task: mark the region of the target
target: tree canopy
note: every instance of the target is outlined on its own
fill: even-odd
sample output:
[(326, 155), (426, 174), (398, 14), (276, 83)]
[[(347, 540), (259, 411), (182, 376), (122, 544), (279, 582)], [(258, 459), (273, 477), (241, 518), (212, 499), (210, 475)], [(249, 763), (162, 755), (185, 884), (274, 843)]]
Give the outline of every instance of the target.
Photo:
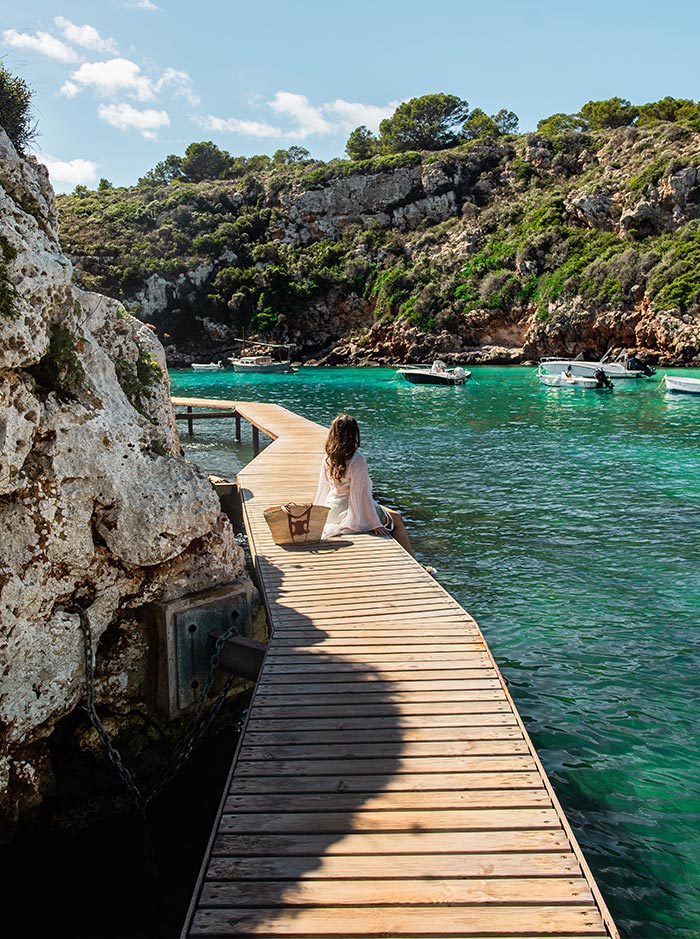
[(23, 79), (13, 76), (0, 62), (0, 123), (15, 147), (19, 152), (23, 153), (27, 144), (36, 136), (36, 126), (33, 122), (30, 110), (32, 93)]
[(202, 142), (192, 143), (187, 147), (181, 166), (182, 173), (190, 182), (197, 182), (207, 179), (224, 178), (231, 167), (232, 159), (228, 152), (219, 148), (211, 140)]
[(453, 95), (438, 93), (411, 99), (399, 105), (392, 116), (382, 121), (380, 125), (380, 144), (383, 151), (396, 153), (414, 150), (439, 150), (453, 146), (459, 141), (459, 132), (469, 113), (468, 102)]
[(590, 130), (610, 129), (632, 125), (638, 117), (639, 109), (632, 105), (628, 100), (616, 97), (600, 101), (590, 101), (583, 105), (579, 113)]
[(369, 159), (374, 156), (379, 152), (379, 143), (378, 139), (364, 124), (352, 131), (347, 141), (345, 149), (348, 156), (351, 160), (364, 160)]

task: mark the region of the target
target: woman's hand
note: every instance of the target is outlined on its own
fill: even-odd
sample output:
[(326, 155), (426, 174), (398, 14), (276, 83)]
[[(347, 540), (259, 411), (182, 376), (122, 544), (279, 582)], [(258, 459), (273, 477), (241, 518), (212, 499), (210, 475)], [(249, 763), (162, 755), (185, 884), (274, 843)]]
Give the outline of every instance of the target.
[(390, 532), (386, 528), (382, 526), (371, 530), (370, 534), (381, 536), (390, 536)]

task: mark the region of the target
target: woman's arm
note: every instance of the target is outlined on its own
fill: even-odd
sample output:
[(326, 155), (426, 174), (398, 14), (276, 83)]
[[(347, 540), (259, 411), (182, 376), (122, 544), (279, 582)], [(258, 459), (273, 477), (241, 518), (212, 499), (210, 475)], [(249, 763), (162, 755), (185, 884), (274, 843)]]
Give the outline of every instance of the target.
[(365, 456), (357, 450), (348, 465), (350, 477), (349, 510), (348, 523), (355, 532), (366, 532), (370, 531), (380, 533), (385, 531), (376, 509), (376, 505), (372, 495), (372, 483), (367, 468)]
[(330, 491), (330, 486), (326, 471), (325, 457), (321, 466), (316, 494), (314, 498), (314, 504), (321, 505), (325, 505), (327, 497)]

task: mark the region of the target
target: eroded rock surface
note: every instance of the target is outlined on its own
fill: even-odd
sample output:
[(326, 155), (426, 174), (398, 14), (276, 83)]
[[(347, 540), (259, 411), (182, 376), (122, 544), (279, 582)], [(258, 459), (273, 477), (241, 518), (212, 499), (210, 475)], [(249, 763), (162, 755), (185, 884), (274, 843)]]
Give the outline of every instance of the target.
[(0, 807), (8, 823), (53, 791), (53, 769), (48, 745), (58, 723), (75, 712), (85, 692), (83, 642), (77, 607), (87, 610), (97, 651), (98, 704), (126, 720), (131, 712), (146, 710), (146, 662), (149, 650), (139, 611), (148, 603), (230, 583), (243, 575), (243, 557), (208, 479), (182, 457), (172, 411), (163, 349), (152, 330), (131, 316), (114, 300), (73, 287), (72, 266), (59, 247), (53, 194), (44, 167), (18, 156), (5, 134), (0, 130), (0, 248), (3, 254), (5, 304), (0, 319)]

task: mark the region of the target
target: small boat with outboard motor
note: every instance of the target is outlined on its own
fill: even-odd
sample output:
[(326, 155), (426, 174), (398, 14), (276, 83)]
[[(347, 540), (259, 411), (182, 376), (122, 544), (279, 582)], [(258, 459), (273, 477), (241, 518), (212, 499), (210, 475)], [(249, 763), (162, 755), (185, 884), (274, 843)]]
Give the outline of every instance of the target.
[(404, 379), (413, 384), (448, 385), (464, 385), (471, 376), (471, 372), (459, 366), (449, 367), (441, 360), (436, 360), (430, 365), (416, 365), (404, 366), (397, 369), (397, 373), (402, 375)]
[(598, 370), (602, 370), (608, 378), (617, 380), (622, 379), (636, 379), (642, 377), (650, 377), (656, 374), (655, 369), (640, 360), (634, 354), (622, 353), (611, 360), (612, 348), (599, 360), (586, 360), (582, 352), (574, 358), (558, 357), (545, 357), (541, 359), (539, 365), (546, 373), (559, 374), (569, 371), (575, 376), (593, 378)]
[(223, 362), (219, 361), (218, 362), (202, 363), (192, 363), (190, 367), (194, 370), (199, 371), (215, 371), (222, 370), (224, 366)]
[(570, 368), (560, 372), (549, 371), (540, 364), (537, 373), (540, 383), (548, 387), (559, 387), (580, 388), (593, 390), (610, 389), (614, 387), (613, 383), (603, 370), (599, 369), (591, 376), (577, 375)]
[(665, 375), (664, 379), (667, 391), (671, 393), (690, 394), (700, 395), (700, 378), (694, 378), (690, 377)]

